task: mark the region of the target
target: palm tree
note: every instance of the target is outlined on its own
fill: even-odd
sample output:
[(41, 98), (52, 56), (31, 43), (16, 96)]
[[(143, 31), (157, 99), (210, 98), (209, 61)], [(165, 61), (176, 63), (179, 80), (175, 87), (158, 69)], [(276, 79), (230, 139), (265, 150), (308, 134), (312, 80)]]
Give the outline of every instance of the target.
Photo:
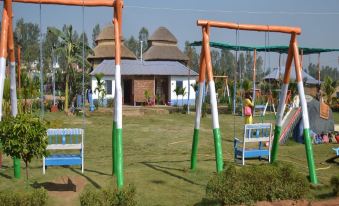
[[(68, 112), (69, 102), (69, 100), (70, 78), (74, 76), (75, 75), (74, 66), (75, 65), (81, 65), (82, 59), (82, 47), (81, 38), (79, 41), (76, 34), (71, 25), (67, 26), (64, 26), (63, 32), (55, 28), (49, 28), (49, 32), (51, 32), (59, 37), (59, 45), (57, 45), (57, 52), (60, 52), (65, 58), (66, 69), (65, 73), (66, 77), (65, 86), (65, 98), (64, 109), (66, 113)], [(88, 50), (87, 45), (86, 44), (86, 50)], [(89, 63), (86, 61), (85, 59), (85, 63)]]
[(183, 104), (183, 99), (187, 92), (186, 91), (186, 87), (182, 87), (180, 93), (182, 96), (182, 106)]
[[(103, 104), (103, 100), (106, 94), (105, 85), (105, 81), (103, 80), (102, 79), (104, 75), (103, 73), (97, 73), (99, 74), (95, 74), (95, 77), (97, 82), (97, 86), (94, 91), (96, 93), (98, 90), (98, 97), (100, 98), (101, 104)], [(96, 105), (99, 106), (99, 105), (100, 104)]]
[(335, 91), (337, 85), (337, 81), (333, 81), (331, 77), (327, 76), (325, 79), (325, 80), (322, 85), (322, 90), (326, 97), (326, 102), (329, 106), (330, 104), (331, 106), (332, 96)]
[(176, 105), (178, 106), (178, 97), (181, 93), (181, 87), (177, 86), (176, 87), (173, 91), (174, 91), (177, 97), (177, 101)]

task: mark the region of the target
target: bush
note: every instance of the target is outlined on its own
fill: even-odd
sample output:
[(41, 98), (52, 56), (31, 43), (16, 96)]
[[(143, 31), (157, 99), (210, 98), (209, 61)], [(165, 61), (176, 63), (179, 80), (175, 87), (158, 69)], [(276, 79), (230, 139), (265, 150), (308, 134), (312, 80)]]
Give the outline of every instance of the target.
[(330, 181), (331, 187), (332, 185), (334, 195), (339, 196), (339, 175), (335, 175), (337, 176), (333, 176)]
[(35, 189), (30, 191), (22, 192), (14, 192), (11, 190), (1, 191), (0, 194), (0, 206), (42, 206), (47, 204), (48, 195), (46, 190), (44, 189)]
[(128, 186), (121, 190), (115, 189), (117, 188), (110, 187), (99, 190), (92, 188), (86, 188), (82, 193), (80, 196), (80, 204), (83, 206), (134, 206), (136, 205), (135, 196), (135, 187), (131, 185)]
[(224, 205), (243, 204), (251, 204), (260, 201), (268, 201), (290, 199), (299, 199), (305, 196), (309, 190), (309, 184), (306, 177), (296, 172), (293, 166), (288, 164), (282, 164), (272, 165), (268, 164), (242, 167), (238, 170), (232, 163), (226, 167), (224, 172), (213, 177), (212, 178), (207, 185), (206, 192), (207, 198), (211, 200), (217, 201)]

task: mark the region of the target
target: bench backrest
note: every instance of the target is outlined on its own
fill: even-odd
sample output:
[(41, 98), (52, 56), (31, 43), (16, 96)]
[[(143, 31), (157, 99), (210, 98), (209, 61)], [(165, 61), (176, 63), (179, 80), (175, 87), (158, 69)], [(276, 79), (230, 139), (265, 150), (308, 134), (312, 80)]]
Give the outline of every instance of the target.
[(54, 144), (64, 144), (62, 145), (71, 144), (82, 144), (83, 142), (83, 138), (84, 130), (79, 128), (66, 128), (62, 129), (49, 129), (47, 130), (48, 142), (49, 145)]
[(270, 139), (272, 131), (272, 124), (270, 123), (259, 123), (255, 124), (247, 124), (245, 125), (244, 136), (243, 142), (270, 142)]

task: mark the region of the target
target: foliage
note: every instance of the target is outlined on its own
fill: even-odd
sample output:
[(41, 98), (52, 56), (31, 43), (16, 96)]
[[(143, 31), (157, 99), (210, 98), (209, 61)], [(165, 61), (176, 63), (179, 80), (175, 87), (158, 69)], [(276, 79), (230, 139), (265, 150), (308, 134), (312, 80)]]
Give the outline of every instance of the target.
[(326, 97), (326, 103), (329, 105), (331, 105), (332, 101), (332, 95), (334, 94), (337, 84), (337, 80), (333, 81), (331, 77), (327, 76), (322, 84), (322, 90), (324, 94)]
[[(327, 76), (334, 77), (332, 78), (337, 78), (339, 77), (339, 73), (338, 69), (333, 67), (327, 66), (322, 66), (320, 70), (320, 80), (323, 81), (324, 81)], [(308, 73), (313, 77), (318, 80), (318, 65), (316, 64), (310, 63), (308, 66)]]
[(33, 64), (33, 63), (37, 63), (37, 61), (39, 58), (39, 28), (38, 24), (30, 23), (26, 23), (23, 18), (20, 18), (16, 23), (15, 29), (14, 32), (15, 45), (20, 45), (21, 47), (21, 58), (25, 64), (29, 71), (31, 68)]
[(92, 32), (92, 47), (95, 47), (96, 45), (96, 39), (98, 36), (100, 32), (100, 25), (98, 24), (96, 24), (93, 29)]
[(190, 46), (190, 45), (189, 41), (186, 41), (185, 44), (184, 53), (189, 59), (187, 63), (187, 67), (195, 71), (199, 71), (199, 55), (196, 50), (195, 47)]
[[(94, 88), (94, 93), (98, 92), (99, 98), (102, 105), (103, 105), (103, 101), (106, 94), (105, 85), (105, 81), (103, 80), (102, 79), (104, 75), (103, 73), (97, 73), (99, 74), (95, 74), (96, 82), (97, 85), (95, 89)], [(97, 108), (99, 105), (98, 103)]]
[(144, 93), (145, 98), (147, 105), (149, 105), (151, 101), (151, 94), (149, 90), (145, 90)]
[(48, 142), (46, 133), (47, 129), (45, 123), (35, 116), (28, 114), (21, 114), (14, 117), (10, 117), (3, 120), (0, 124), (0, 139), (2, 143), (4, 153), (11, 157), (16, 158), (22, 159), (25, 163), (26, 167), (26, 176), (28, 180), (28, 165), (34, 157), (38, 158), (42, 158), (43, 156), (47, 156), (47, 151), (46, 149)]
[(184, 105), (184, 103), (183, 99), (186, 94), (187, 94), (186, 89), (186, 87), (182, 87), (180, 90), (180, 95), (182, 95), (182, 105)]
[(339, 175), (335, 175), (337, 176), (333, 176), (330, 181), (330, 183), (333, 189), (333, 194), (337, 196), (339, 196)]
[(181, 87), (177, 86), (176, 87), (173, 91), (174, 91), (177, 97), (177, 101), (176, 105), (178, 106), (178, 97), (181, 93)]
[[(76, 76), (78, 72), (77, 70), (79, 65), (82, 65), (82, 50), (84, 45), (85, 53), (87, 53), (91, 50), (87, 44), (86, 45), (82, 43), (83, 39), (79, 39), (76, 31), (73, 31), (72, 25), (64, 25), (63, 30), (61, 31), (55, 28), (49, 28), (49, 32), (50, 32), (59, 37), (60, 41), (58, 43), (56, 51), (62, 54), (61, 56), (63, 60), (60, 64), (65, 64), (65, 77), (66, 75), (65, 84), (65, 104), (64, 108), (65, 112), (68, 112), (69, 102), (71, 100), (77, 95), (78, 90), (76, 86), (78, 84)], [(85, 68), (90, 66), (86, 59), (85, 61)], [(85, 37), (84, 35), (81, 36)]]
[(297, 172), (293, 166), (289, 164), (280, 164), (272, 165), (268, 164), (262, 165), (253, 165), (237, 169), (233, 164), (227, 165), (223, 173), (214, 176), (208, 183), (206, 189), (207, 198), (213, 199), (218, 201), (225, 205), (240, 204), (251, 204), (258, 201), (268, 201), (290, 199), (299, 199), (305, 196), (309, 190), (309, 184), (307, 180), (304, 176)]
[(33, 189), (35, 190), (31, 190), (23, 192), (22, 191), (18, 192), (14, 192), (11, 190), (0, 191), (0, 206), (42, 206), (47, 204), (48, 196), (47, 191), (44, 189)]
[(248, 79), (244, 79), (243, 83), (242, 81), (243, 86), (242, 84), (245, 93), (250, 91), (250, 90), (252, 86), (252, 82)]
[(148, 39), (149, 33), (147, 28), (146, 27), (142, 27), (139, 31), (138, 38), (136, 38), (133, 36), (131, 36), (128, 40), (124, 42), (125, 46), (131, 50), (138, 58), (141, 57), (141, 40), (142, 42), (142, 49), (144, 53), (148, 48)]
[(202, 103), (202, 107), (201, 116), (203, 118), (207, 116), (207, 108), (208, 104), (206, 101)]
[(136, 204), (135, 196), (136, 192), (135, 187), (132, 185), (128, 185), (128, 186), (120, 190), (116, 189), (118, 188), (109, 187), (99, 190), (92, 188), (85, 188), (85, 190), (81, 193), (80, 198), (80, 204), (83, 206), (93, 206), (91, 205), (98, 206), (135, 206)]

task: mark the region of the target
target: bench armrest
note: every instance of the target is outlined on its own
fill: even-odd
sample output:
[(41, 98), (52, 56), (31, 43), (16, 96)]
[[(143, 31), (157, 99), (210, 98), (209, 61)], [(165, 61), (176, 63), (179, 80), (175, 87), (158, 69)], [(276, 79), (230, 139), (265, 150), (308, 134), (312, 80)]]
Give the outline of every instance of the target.
[(234, 140), (234, 142), (241, 143), (243, 142), (239, 139), (235, 137)]

